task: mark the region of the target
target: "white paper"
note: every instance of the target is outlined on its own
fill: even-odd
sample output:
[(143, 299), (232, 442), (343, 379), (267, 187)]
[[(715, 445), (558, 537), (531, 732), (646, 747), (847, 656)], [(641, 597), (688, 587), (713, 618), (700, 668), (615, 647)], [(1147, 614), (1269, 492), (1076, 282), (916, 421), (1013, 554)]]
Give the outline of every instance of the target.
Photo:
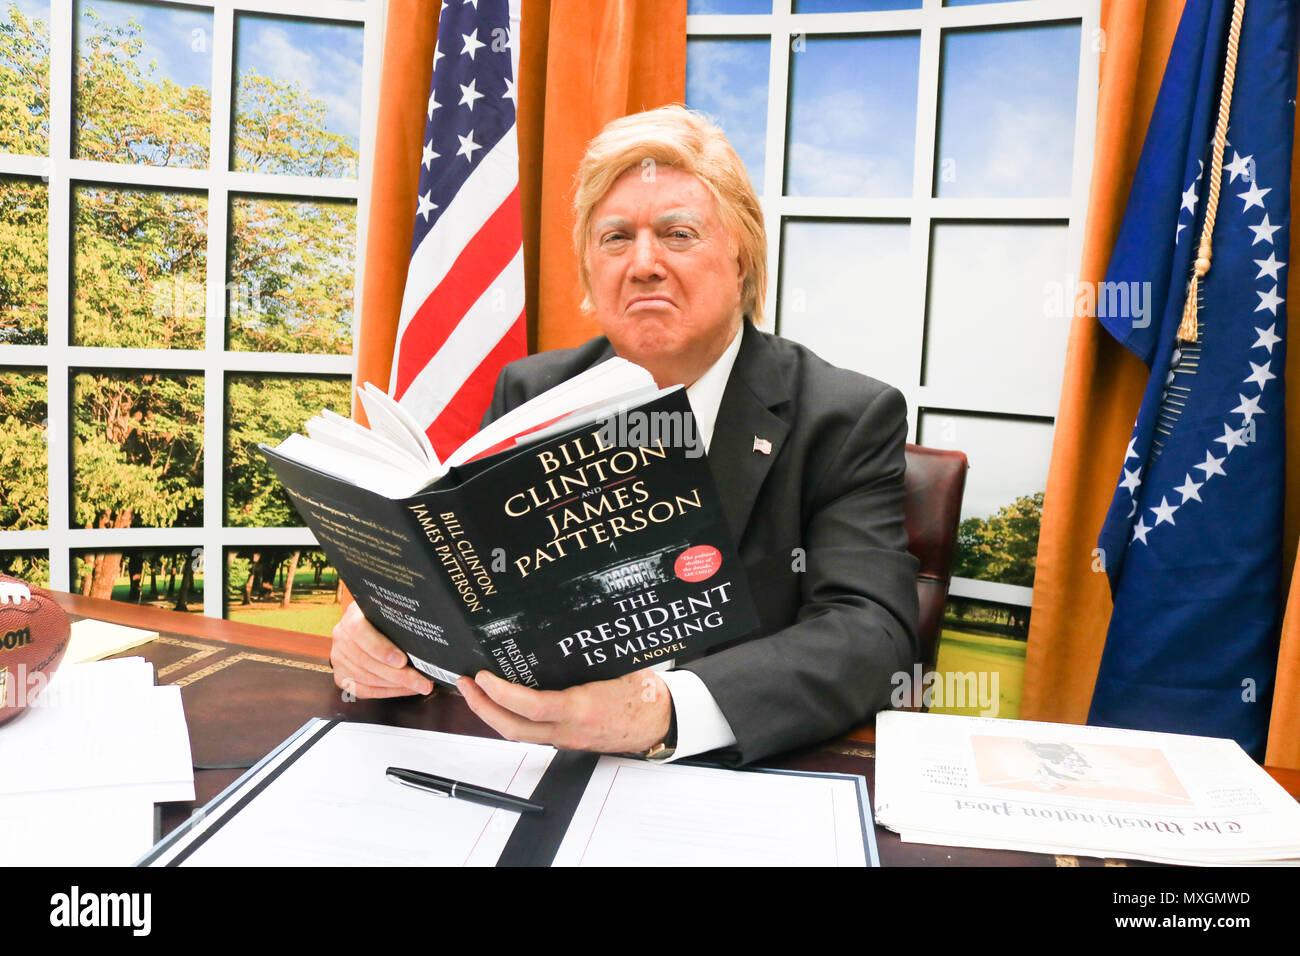
[(0, 795), (99, 787), (147, 787), (152, 802), (194, 800), (192, 758), (179, 687), (153, 687), (153, 666), (139, 657), (63, 666), (25, 713), (0, 727)]
[(150, 848), (154, 841), (154, 800), (147, 788), (90, 789), (0, 796), (0, 856), (5, 866), (129, 866)]
[(72, 623), (70, 643), (60, 667), (66, 667), (72, 664), (96, 661), (149, 642), (158, 637), (158, 632), (144, 630), (87, 618)]
[[(239, 789), (205, 814), (201, 822), (153, 862), (158, 866), (186, 853), (183, 865), (228, 866), (384, 866), (395, 865), (492, 866), (497, 862), (520, 814), (447, 798), (394, 783), (384, 775), (388, 765), (425, 771), (524, 797), (530, 796), (556, 752), (550, 747), (360, 723), (339, 723), (325, 731), (313, 728), (240, 783)], [(241, 798), (265, 783), (264, 789), (233, 813)]]
[(854, 779), (734, 771), (673, 764), (657, 764), (625, 758), (601, 756), (554, 861), (555, 866), (866, 866), (860, 789)]
[(1189, 863), (1255, 862), (1300, 857), (1300, 806), (1231, 740), (1084, 726), (890, 711), (877, 717), (876, 819), (908, 841)]

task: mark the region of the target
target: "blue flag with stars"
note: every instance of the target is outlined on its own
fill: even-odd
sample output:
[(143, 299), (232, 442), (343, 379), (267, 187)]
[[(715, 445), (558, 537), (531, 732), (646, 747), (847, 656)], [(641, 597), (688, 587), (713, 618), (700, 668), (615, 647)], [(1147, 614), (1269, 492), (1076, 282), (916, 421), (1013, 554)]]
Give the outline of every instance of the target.
[[(1244, 8), (1220, 174), (1212, 166), (1233, 9), (1233, 0), (1188, 0), (1167, 66), (1105, 282), (1097, 294), (1097, 315), (1107, 330), (1152, 369), (1115, 493), (1098, 542), (1115, 601), (1088, 721), (1093, 724), (1233, 738), (1259, 760), (1266, 741), (1284, 592), (1281, 575), (1284, 463), (1285, 280), (1289, 245), (1289, 187), (1295, 115), (1297, 4), (1288, 0), (1248, 0)], [(1210, 270), (1200, 281), (1197, 340), (1184, 343), (1178, 334), (1214, 176), (1220, 177)]]

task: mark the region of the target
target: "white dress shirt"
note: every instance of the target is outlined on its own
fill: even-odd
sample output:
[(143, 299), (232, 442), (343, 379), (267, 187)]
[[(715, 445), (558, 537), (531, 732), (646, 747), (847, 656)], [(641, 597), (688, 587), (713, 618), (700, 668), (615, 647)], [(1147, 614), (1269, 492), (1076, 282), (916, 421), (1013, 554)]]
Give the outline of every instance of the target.
[[(733, 730), (702, 680), (690, 671), (672, 669), (674, 661), (655, 667), (669, 689), (676, 718), (677, 730), (676, 749), (670, 761), (733, 745), (737, 742)], [(741, 343), (742, 336), (739, 328), (734, 338), (717, 360), (700, 378), (686, 389), (698, 433), (707, 452), (710, 445), (722, 398)]]

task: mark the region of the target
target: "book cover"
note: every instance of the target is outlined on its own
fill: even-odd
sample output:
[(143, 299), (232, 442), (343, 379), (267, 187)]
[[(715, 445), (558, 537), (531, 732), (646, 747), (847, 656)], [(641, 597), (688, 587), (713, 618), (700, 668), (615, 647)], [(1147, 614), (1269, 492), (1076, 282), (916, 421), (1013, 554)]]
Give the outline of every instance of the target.
[(485, 668), (517, 683), (545, 690), (616, 677), (670, 659), (683, 660), (750, 633), (758, 620), (701, 445), (690, 429), (690, 408), (682, 388), (624, 413), (454, 468), (426, 489), (402, 500), (389, 499), (295, 462), (262, 445), (301, 516), (324, 547), (368, 619), (399, 646), (422, 673), (446, 683)]

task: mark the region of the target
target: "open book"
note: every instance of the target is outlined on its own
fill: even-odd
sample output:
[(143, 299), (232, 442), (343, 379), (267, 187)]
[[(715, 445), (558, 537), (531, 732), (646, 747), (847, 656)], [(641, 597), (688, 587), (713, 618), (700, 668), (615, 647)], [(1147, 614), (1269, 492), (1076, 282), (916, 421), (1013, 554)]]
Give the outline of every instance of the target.
[(658, 389), (647, 371), (616, 357), (554, 387), (490, 424), (441, 462), (407, 412), (371, 384), (359, 390), (371, 428), (324, 412), (274, 449), (262, 446), (300, 514), (328, 554), (369, 620), (406, 652), (414, 667), (444, 683), (485, 668), (515, 682), (547, 689), (614, 677), (667, 660), (679, 660), (745, 636), (758, 622), (683, 388)]

